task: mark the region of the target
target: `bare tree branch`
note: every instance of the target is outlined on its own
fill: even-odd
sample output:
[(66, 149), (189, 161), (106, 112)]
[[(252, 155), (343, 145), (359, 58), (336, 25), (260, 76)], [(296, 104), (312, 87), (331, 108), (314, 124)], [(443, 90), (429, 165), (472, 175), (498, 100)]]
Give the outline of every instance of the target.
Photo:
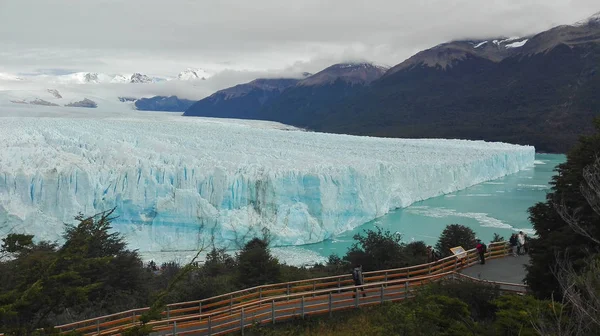
[[(583, 169), (583, 174), (584, 182), (580, 187), (580, 191), (592, 209), (596, 214), (600, 215), (600, 158), (597, 158), (594, 162)], [(582, 207), (571, 210), (566, 204), (564, 197), (561, 197), (560, 201), (556, 200), (553, 201), (553, 205), (556, 211), (563, 220), (578, 234), (589, 239), (600, 246), (600, 240), (594, 237), (582, 224), (581, 215)]]

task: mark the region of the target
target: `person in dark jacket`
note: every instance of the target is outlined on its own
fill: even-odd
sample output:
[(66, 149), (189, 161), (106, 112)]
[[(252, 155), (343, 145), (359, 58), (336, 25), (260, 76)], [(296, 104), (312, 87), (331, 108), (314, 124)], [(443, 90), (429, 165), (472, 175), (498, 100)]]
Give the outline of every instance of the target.
[[(355, 286), (365, 285), (364, 284), (364, 277), (362, 271), (362, 265), (359, 264), (353, 269), (352, 274)], [(366, 297), (364, 287), (360, 287), (361, 290), (363, 294), (363, 297)]]
[(518, 234), (514, 233), (510, 236), (509, 242), (511, 249), (511, 254), (516, 257), (517, 255), (517, 250), (518, 240), (517, 235)]
[(487, 246), (479, 239), (478, 238), (476, 248), (478, 252), (480, 260), (480, 264), (485, 264), (485, 254), (487, 251)]

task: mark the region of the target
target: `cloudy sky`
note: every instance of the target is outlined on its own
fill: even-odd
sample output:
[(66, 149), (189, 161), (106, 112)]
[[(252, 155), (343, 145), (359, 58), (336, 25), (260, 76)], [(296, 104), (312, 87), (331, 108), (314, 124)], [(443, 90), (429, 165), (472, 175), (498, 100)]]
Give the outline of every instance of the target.
[(452, 39), (504, 36), (521, 36), (541, 31), (556, 25), (572, 23), (600, 11), (600, 5), (597, 0), (377, 0), (362, 1), (356, 0), (331, 1), (325, 0), (168, 0), (0, 0), (0, 72), (17, 73), (59, 73), (77, 71), (116, 73), (142, 72), (153, 75), (173, 76), (187, 67), (200, 67), (214, 73), (223, 70), (248, 72), (281, 71), (317, 71), (327, 65), (340, 61), (367, 60), (386, 65), (397, 64), (418, 51)]

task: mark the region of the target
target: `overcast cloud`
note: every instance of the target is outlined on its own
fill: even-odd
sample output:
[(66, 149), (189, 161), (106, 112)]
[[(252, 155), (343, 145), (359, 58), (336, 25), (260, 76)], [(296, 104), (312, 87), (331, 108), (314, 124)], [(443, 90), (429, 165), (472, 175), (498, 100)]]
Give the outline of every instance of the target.
[(367, 60), (386, 65), (395, 65), (418, 51), (451, 39), (520, 36), (535, 33), (556, 25), (572, 23), (600, 11), (599, 0), (400, 0), (338, 1), (316, 0), (187, 0), (53, 0), (0, 0), (0, 72), (19, 73), (33, 73), (44, 69), (52, 71), (88, 71), (110, 73), (144, 72), (150, 75), (173, 76), (187, 67), (199, 67), (215, 73), (223, 70), (253, 72), (277, 72), (283, 69), (315, 72), (332, 63), (353, 60)]

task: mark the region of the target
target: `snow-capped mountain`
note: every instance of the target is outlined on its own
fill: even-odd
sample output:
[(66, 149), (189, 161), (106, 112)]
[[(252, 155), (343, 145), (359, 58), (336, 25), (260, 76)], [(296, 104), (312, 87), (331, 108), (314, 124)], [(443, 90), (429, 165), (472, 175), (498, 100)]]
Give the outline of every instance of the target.
[(130, 78), (130, 83), (153, 83), (154, 81), (155, 80), (146, 75), (139, 73), (134, 73)]
[(210, 77), (210, 76), (207, 72), (202, 69), (197, 69), (189, 68), (179, 73), (177, 77), (178, 80), (204, 80)]
[(119, 74), (113, 75), (91, 72), (78, 72), (72, 74), (56, 76), (41, 75), (39, 76), (33, 76), (33, 79), (47, 80), (52, 83), (67, 84), (96, 84), (103, 83), (101, 84), (110, 83), (152, 83), (158, 81), (144, 74), (139, 73), (135, 73), (131, 75), (127, 75)]
[(129, 83), (131, 78), (123, 75), (115, 75), (111, 81), (109, 82), (112, 83)]
[(583, 20), (577, 22), (572, 25), (573, 26), (577, 27), (580, 26), (585, 26), (590, 24), (599, 25), (600, 25), (600, 12), (598, 12)]

